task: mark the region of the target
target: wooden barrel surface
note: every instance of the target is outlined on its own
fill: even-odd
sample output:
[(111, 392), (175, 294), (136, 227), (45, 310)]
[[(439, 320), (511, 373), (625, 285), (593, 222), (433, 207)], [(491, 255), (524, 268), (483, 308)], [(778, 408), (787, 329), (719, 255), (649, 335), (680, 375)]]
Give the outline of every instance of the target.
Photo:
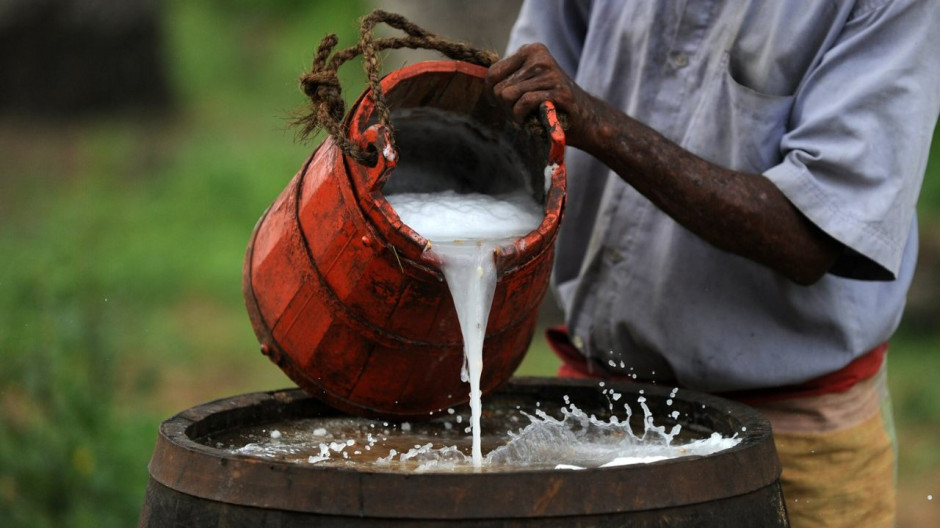
[[(204, 404), (182, 412), (162, 423), (150, 467), (150, 481), (138, 526), (255, 526), (278, 527), (321, 526), (468, 526), (472, 527), (573, 526), (776, 527), (789, 526), (779, 481), (780, 469), (768, 421), (750, 407), (711, 396), (638, 384), (610, 383), (606, 386), (629, 397), (641, 390), (659, 425), (675, 410), (681, 426), (703, 433), (737, 434), (743, 440), (738, 446), (707, 456), (677, 458), (648, 464), (580, 470), (530, 470), (472, 473), (409, 473), (389, 471), (364, 471), (285, 462), (237, 454), (199, 441), (225, 431), (287, 419), (335, 416), (338, 412), (298, 390), (248, 394)], [(539, 378), (513, 379), (490, 397), (491, 401), (503, 397), (522, 398), (532, 402), (569, 397), (587, 412), (608, 407), (608, 401), (594, 381)]]

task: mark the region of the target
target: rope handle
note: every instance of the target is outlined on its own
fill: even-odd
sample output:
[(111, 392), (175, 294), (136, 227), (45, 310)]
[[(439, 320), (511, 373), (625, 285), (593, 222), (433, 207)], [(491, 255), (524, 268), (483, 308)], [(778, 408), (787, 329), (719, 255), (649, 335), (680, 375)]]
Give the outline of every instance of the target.
[[(390, 120), (390, 112), (380, 84), (380, 68), (377, 53), (384, 50), (402, 48), (435, 50), (452, 59), (488, 67), (499, 59), (495, 52), (478, 50), (464, 44), (449, 41), (414, 24), (401, 15), (376, 9), (360, 21), (360, 40), (356, 45), (333, 53), (338, 41), (336, 34), (328, 34), (321, 42), (314, 58), (311, 70), (300, 77), (301, 88), (311, 102), (306, 113), (293, 122), (301, 127), (300, 138), (305, 138), (322, 128), (326, 130), (343, 152), (364, 164), (373, 165), (377, 158), (377, 153), (364, 150), (348, 138), (342, 126), (345, 113), (345, 105), (337, 72), (341, 65), (359, 55), (363, 56), (364, 68), (380, 123), (393, 132)], [(375, 26), (382, 22), (407, 34), (403, 37), (374, 39), (373, 34)], [(394, 148), (394, 133), (390, 137)]]

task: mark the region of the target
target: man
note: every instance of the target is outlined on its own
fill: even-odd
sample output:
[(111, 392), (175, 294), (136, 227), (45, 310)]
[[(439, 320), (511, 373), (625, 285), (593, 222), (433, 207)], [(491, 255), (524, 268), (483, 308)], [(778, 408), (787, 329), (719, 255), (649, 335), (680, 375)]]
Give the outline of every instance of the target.
[(894, 452), (884, 368), (886, 346), (900, 319), (918, 252), (915, 208), (940, 103), (940, 3), (933, 0), (552, 1), (525, 2), (509, 43), (515, 53), (490, 67), (488, 81), (497, 97), (521, 119), (549, 99), (567, 116), (569, 186), (566, 215), (557, 244), (553, 286), (566, 315), (567, 331), (550, 331), (550, 341), (564, 359), (563, 372), (592, 377), (630, 377), (726, 395), (753, 404), (770, 418), (784, 469), (782, 480), (792, 526), (892, 526), (894, 517)]

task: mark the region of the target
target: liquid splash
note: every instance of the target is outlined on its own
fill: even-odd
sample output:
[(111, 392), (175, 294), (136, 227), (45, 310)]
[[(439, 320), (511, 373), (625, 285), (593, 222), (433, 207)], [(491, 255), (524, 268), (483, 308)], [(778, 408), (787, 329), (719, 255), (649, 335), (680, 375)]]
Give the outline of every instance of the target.
[[(465, 444), (461, 445), (462, 428), (453, 425), (465, 423), (460, 414), (446, 420), (425, 424), (394, 424), (351, 418), (337, 418), (326, 427), (319, 425), (289, 433), (276, 430), (241, 447), (231, 447), (235, 453), (333, 467), (352, 467), (357, 469), (414, 472), (514, 471), (530, 469), (573, 470), (649, 463), (688, 456), (706, 456), (738, 445), (742, 440), (736, 436), (725, 437), (715, 432), (704, 438), (680, 439), (681, 425), (665, 426), (657, 425), (642, 395), (636, 400), (643, 412), (642, 427), (631, 426), (632, 411), (628, 404), (622, 405), (626, 416), (601, 419), (587, 413), (568, 401), (559, 411), (559, 418), (538, 409), (531, 413), (519, 409), (507, 422), (528, 423), (514, 431), (508, 430), (489, 441), (491, 450), (476, 465)], [(611, 393), (618, 401), (621, 394)]]

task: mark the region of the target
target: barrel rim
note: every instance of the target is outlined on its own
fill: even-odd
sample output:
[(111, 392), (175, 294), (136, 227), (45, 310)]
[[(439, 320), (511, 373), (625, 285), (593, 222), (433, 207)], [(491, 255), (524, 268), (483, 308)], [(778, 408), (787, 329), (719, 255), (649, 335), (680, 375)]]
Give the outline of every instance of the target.
[[(733, 448), (705, 457), (687, 457), (640, 465), (570, 471), (538, 470), (474, 473), (409, 473), (309, 466), (239, 455), (195, 441), (189, 434), (215, 420), (222, 424), (238, 412), (263, 411), (276, 420), (293, 405), (323, 411), (330, 408), (298, 389), (251, 393), (212, 401), (188, 409), (162, 422), (149, 470), (152, 478), (166, 487), (204, 499), (245, 506), (334, 515), (386, 518), (419, 518), (428, 519), (550, 517), (577, 516), (670, 508), (742, 495), (778, 482), (781, 470), (776, 454), (769, 421), (752, 408), (723, 398), (684, 389), (675, 394), (663, 387), (627, 382), (607, 382), (608, 389), (632, 392), (641, 387), (646, 398), (668, 398), (725, 412), (732, 427), (741, 430), (742, 442)], [(597, 381), (550, 378), (514, 378), (499, 391), (524, 393), (544, 390), (548, 382), (555, 391), (597, 390)], [(683, 487), (683, 495), (658, 492), (666, 485)], [(420, 512), (413, 510), (414, 496), (422, 496)], [(558, 500), (574, 493), (580, 500)], [(500, 500), (477, 500), (498, 495)]]

